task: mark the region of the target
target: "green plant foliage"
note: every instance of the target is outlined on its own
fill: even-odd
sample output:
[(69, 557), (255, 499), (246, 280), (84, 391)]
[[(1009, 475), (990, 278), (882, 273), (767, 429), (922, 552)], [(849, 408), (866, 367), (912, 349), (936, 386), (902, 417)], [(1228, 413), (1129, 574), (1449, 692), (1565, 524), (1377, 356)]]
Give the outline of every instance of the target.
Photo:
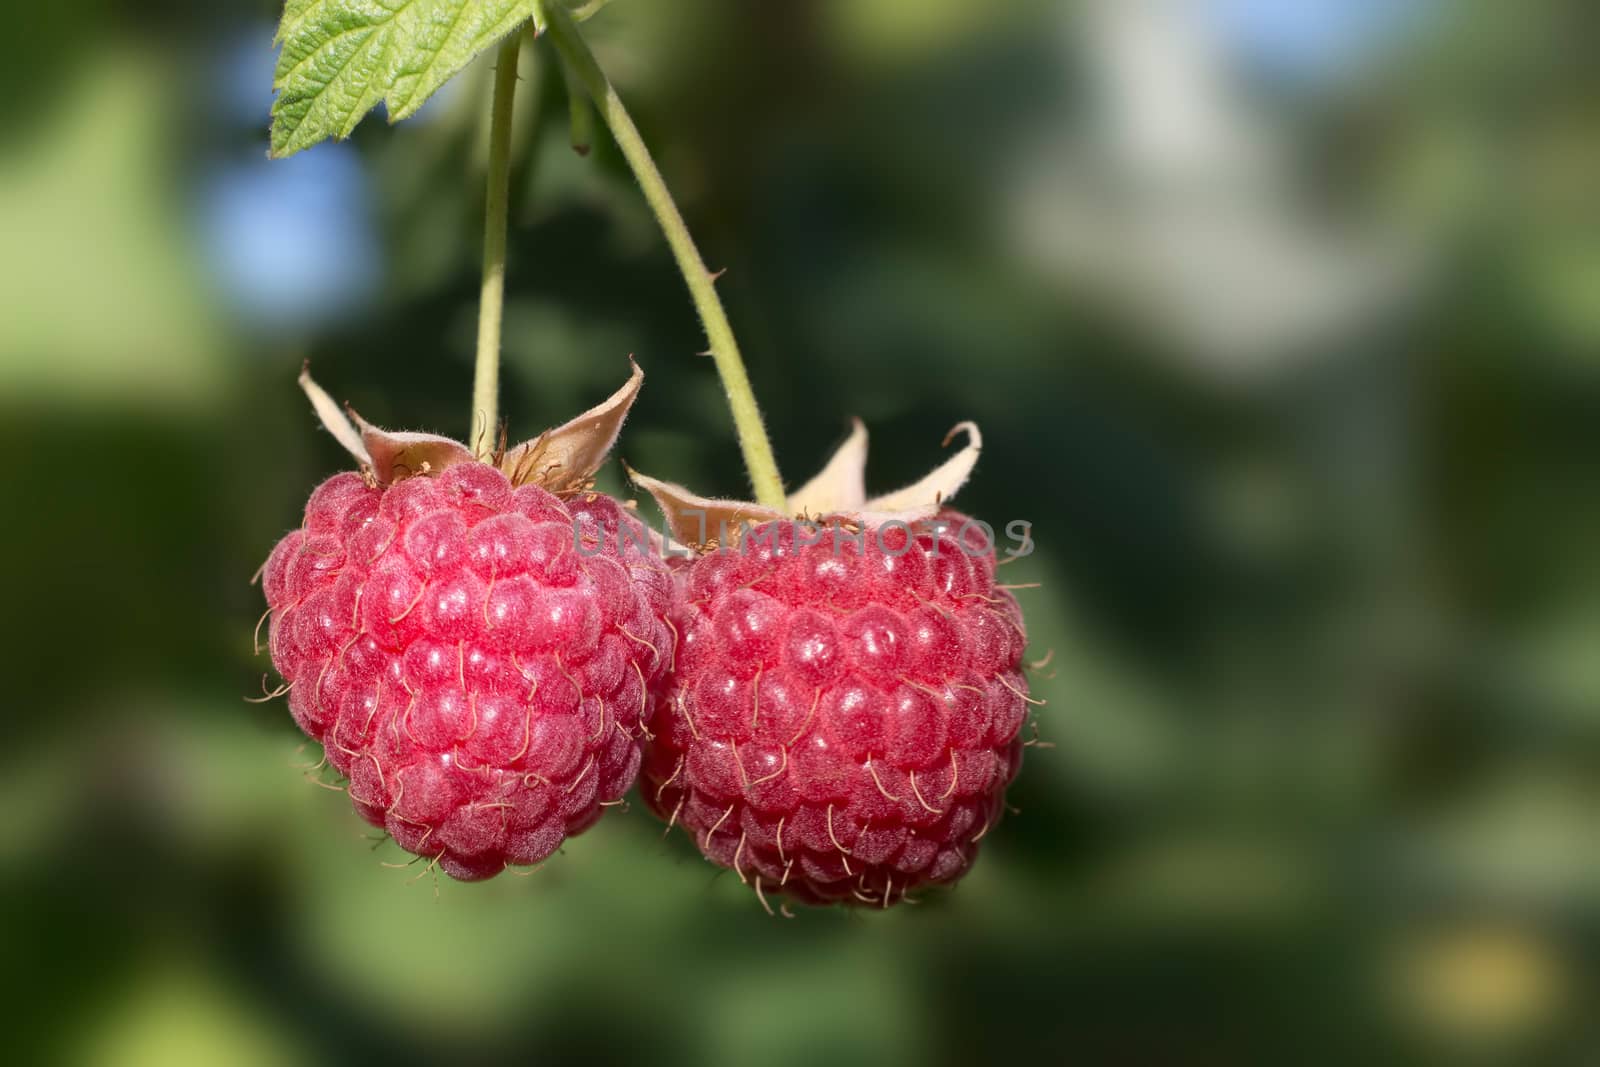
[(286, 157), (330, 137), (346, 138), (371, 108), (383, 102), (390, 122), (408, 118), (470, 61), (535, 15), (539, 0), (288, 0), (277, 36), (282, 47), (274, 77), (275, 100), (272, 111), (271, 156)]

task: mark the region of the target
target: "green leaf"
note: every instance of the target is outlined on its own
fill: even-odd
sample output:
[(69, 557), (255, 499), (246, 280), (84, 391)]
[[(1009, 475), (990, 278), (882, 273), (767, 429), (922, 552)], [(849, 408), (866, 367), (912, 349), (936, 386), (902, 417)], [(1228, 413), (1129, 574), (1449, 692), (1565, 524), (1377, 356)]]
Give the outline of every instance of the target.
[(346, 138), (369, 110), (382, 100), (391, 123), (413, 115), (431, 95), (474, 58), (533, 16), (540, 0), (287, 0), (277, 37), (282, 46), (273, 82), (277, 96), (272, 109), (271, 156), (286, 157), (329, 137)]

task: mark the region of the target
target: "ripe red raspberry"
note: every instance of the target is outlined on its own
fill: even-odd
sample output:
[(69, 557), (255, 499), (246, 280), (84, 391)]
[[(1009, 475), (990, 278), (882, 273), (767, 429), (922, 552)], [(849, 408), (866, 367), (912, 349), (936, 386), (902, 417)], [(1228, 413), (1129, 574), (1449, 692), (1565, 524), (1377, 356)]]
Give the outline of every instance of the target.
[(354, 808), (408, 851), (434, 859), (446, 873), (463, 881), (490, 877), (508, 866), (536, 864), (598, 819), (602, 806), (619, 801), (637, 775), (642, 718), (664, 681), (675, 643), (667, 619), (674, 593), (665, 565), (647, 545), (643, 526), (609, 497), (581, 490), (564, 499), (532, 482), (515, 487), (505, 473), (444, 439), (427, 441), (428, 455), (450, 461), (440, 472), (381, 484), (373, 468), (394, 470), (370, 427), (364, 439), (373, 465), (365, 475), (339, 473), (314, 490), (301, 527), (278, 542), (263, 570), (273, 662), (287, 683), (294, 719), (348, 781)]
[[(1022, 614), (1009, 591), (996, 587), (994, 546), (962, 516), (945, 511), (938, 522), (862, 524), (834, 518), (818, 531), (781, 518), (750, 526), (738, 546), (709, 551), (681, 569), (680, 641), (674, 682), (656, 708), (646, 740), (641, 789), (648, 805), (670, 824), (682, 825), (709, 860), (734, 870), (763, 894), (775, 890), (803, 902), (890, 905), (923, 885), (952, 883), (970, 869), (981, 839), (1002, 815), (1004, 790), (1019, 770), (1028, 697), (1020, 663), (1026, 642)], [(677, 503), (691, 502), (681, 490), (640, 478), (672, 516)], [(717, 502), (700, 500), (694, 511), (720, 515)], [(734, 509), (742, 517), (760, 513), (743, 504)]]

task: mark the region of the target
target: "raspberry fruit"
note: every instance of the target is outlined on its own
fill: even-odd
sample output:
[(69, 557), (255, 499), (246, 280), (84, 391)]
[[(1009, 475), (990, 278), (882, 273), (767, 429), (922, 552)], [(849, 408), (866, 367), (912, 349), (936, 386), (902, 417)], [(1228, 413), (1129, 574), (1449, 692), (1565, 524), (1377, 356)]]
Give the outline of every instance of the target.
[(680, 645), (674, 682), (654, 709), (640, 784), (647, 804), (671, 825), (684, 826), (708, 860), (734, 870), (761, 894), (774, 890), (805, 903), (862, 903), (887, 907), (921, 886), (952, 883), (970, 868), (982, 838), (1002, 814), (1004, 791), (1019, 769), (1028, 695), (1020, 664), (1026, 641), (1022, 614), (1010, 592), (995, 585), (995, 547), (962, 515), (937, 509), (970, 470), (980, 443), (972, 426), (970, 447), (917, 487), (868, 503), (860, 490), (866, 438), (859, 424), (838, 459), (788, 502), (792, 511), (827, 516), (805, 525), (749, 505), (698, 499), (678, 487), (634, 476), (658, 498), (679, 540), (694, 541), (702, 514), (744, 525), (743, 538), (706, 551), (681, 570)]
[(604, 405), (491, 463), (479, 462), (460, 443), (422, 435), (387, 434), (363, 423), (359, 436), (316, 385), (302, 379), (329, 428), (348, 445), (356, 437), (364, 472), (336, 474), (312, 492), (302, 526), (278, 542), (263, 570), (272, 660), (286, 683), (294, 720), (345, 777), (356, 810), (407, 850), (430, 858), (457, 880), (486, 879), (508, 866), (535, 864), (597, 820), (604, 806), (619, 801), (638, 773), (641, 721), (665, 680), (674, 645), (667, 617), (675, 594), (664, 564), (648, 546), (646, 528), (612, 499), (587, 490), (588, 477), (603, 458), (640, 384), (637, 367), (628, 385)]

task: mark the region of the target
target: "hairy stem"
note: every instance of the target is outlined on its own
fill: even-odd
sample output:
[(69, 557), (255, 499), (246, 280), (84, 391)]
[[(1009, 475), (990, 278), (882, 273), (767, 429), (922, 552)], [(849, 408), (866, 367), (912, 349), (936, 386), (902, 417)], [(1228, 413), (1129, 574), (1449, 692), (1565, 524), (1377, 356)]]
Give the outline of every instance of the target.
[(513, 33), (499, 48), (493, 89), (487, 181), (480, 308), (476, 350), (470, 442), (474, 452), (480, 459), (487, 459), (496, 448), (499, 374), (507, 235), (511, 132), (521, 34)]
[(758, 502), (771, 509), (785, 510), (785, 496), (779, 472), (736, 341), (710, 274), (659, 171), (631, 118), (568, 14), (556, 3), (547, 5), (549, 37), (594, 102), (635, 175), (669, 243), (706, 332), (709, 348), (726, 392), (747, 469)]

